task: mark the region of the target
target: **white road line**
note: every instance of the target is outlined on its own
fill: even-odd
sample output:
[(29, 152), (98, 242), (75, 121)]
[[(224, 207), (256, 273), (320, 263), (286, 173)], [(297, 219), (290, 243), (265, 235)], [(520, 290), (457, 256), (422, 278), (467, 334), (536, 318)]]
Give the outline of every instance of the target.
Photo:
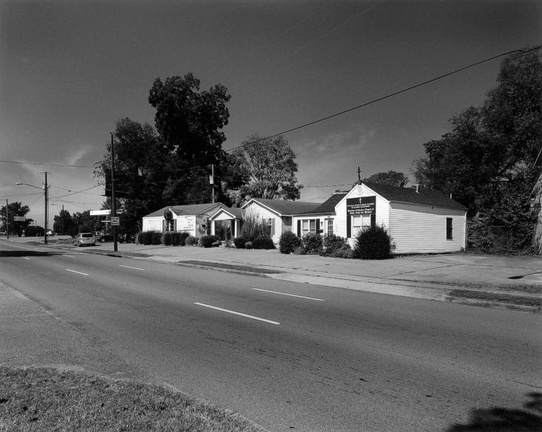
[(281, 292), (274, 291), (262, 289), (254, 288), (252, 289), (255, 290), (265, 292), (282, 295), (287, 296), (295, 297), (305, 299), (324, 302), (324, 300), (322, 299), (315, 298), (297, 295)]
[(82, 275), (86, 276), (90, 275), (85, 273), (84, 273), (69, 269), (66, 269), (67, 271)]
[(75, 258), (75, 256), (71, 255), (63, 254), (62, 256), (66, 257)]
[(221, 308), (196, 302), (193, 304), (208, 308), (228, 313), (240, 316), (257, 320), (276, 325), (280, 325), (280, 323), (278, 322), (273, 321), (253, 316)]
[(30, 260), (30, 258), (28, 257), (20, 257), (27, 260)]
[(131, 269), (137, 270), (144, 271), (144, 269), (135, 267), (128, 266), (122, 265), (118, 265), (121, 267)]

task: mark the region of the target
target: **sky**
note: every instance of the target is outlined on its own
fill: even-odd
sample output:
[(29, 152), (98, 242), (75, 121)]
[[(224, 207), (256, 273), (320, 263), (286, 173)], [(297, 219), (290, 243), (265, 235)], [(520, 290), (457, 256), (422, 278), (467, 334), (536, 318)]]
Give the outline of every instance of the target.
[(17, 200), (31, 209), (29, 216), (43, 226), (44, 194), (41, 189), (46, 171), (49, 187), (49, 226), (62, 207), (71, 213), (102, 208), (104, 190), (93, 173), (95, 163), (102, 159), (116, 122), (124, 117), (154, 126), (154, 110), (147, 101), (154, 80), (194, 73), (204, 91), (219, 83), (227, 87), (231, 97), (224, 150), (236, 148), (251, 134), (266, 136), (282, 133), (344, 111), (351, 111), (283, 134), (296, 155), (299, 170), (297, 177), (302, 186), (301, 201), (323, 202), (337, 189), (348, 190), (361, 170), (361, 178), (392, 170), (407, 174), (413, 183), (412, 162), (424, 156), (424, 143), (439, 138), (449, 130), (449, 120), (470, 106), (481, 106), (489, 89), (494, 88), (502, 57), (380, 101), (370, 102), (502, 53), (542, 43), (542, 2), (535, 0), (356, 0), (345, 1), (281, 0), (0, 0), (0, 206)]

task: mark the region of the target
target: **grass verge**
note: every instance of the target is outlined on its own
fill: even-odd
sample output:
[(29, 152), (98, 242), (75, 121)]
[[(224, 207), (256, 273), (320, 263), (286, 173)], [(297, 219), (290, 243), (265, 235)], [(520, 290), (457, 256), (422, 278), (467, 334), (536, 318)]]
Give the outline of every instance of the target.
[(264, 432), (261, 428), (231, 411), (221, 409), (193, 399), (165, 387), (111, 379), (89, 375), (84, 373), (43, 368), (16, 368), (0, 367), (0, 431), (64, 431), (68, 430), (89, 431), (167, 431), (206, 432), (214, 431), (237, 432)]
[(542, 298), (538, 297), (522, 296), (518, 296), (510, 294), (490, 292), (457, 289), (450, 291), (449, 296), (453, 298), (460, 298), (484, 301), (490, 301), (496, 303), (502, 303), (525, 306), (542, 308)]
[(262, 274), (278, 274), (282, 273), (281, 271), (259, 268), (250, 266), (229, 264), (220, 263), (203, 261), (191, 260), (193, 261), (188, 260), (177, 263), (180, 265), (187, 265), (214, 268), (218, 269), (234, 271), (255, 273)]

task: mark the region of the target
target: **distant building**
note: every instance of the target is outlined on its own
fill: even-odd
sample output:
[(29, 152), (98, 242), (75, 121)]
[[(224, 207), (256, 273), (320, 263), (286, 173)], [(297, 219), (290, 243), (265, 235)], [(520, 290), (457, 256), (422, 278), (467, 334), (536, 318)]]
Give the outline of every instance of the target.
[(147, 215), (143, 217), (142, 231), (177, 232), (186, 232), (195, 237), (200, 237), (205, 234), (210, 233), (209, 217), (220, 208), (227, 208), (222, 203), (207, 203), (205, 204), (168, 206)]

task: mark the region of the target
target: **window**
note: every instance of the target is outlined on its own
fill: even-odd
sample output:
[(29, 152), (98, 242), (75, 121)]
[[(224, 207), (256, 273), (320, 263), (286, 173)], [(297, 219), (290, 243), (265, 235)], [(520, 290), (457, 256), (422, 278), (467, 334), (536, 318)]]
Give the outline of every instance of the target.
[(163, 232), (175, 232), (176, 230), (177, 221), (176, 219), (173, 219), (169, 220), (164, 220), (163, 223)]
[(371, 215), (352, 215), (352, 232), (355, 233), (364, 228), (372, 227), (371, 226)]
[(330, 218), (328, 219), (327, 220), (327, 234), (329, 235), (333, 235), (333, 220), (334, 219)]
[(448, 240), (452, 240), (453, 238), (453, 218), (446, 218), (446, 239)]
[(302, 230), (301, 231), (301, 235), (303, 236), (309, 233), (315, 233), (317, 232), (317, 228), (316, 224), (317, 220), (315, 219), (304, 219), (306, 220), (302, 220), (301, 226)]
[(275, 235), (275, 218), (269, 218), (267, 221), (267, 225), (269, 230), (269, 234), (271, 237)]

